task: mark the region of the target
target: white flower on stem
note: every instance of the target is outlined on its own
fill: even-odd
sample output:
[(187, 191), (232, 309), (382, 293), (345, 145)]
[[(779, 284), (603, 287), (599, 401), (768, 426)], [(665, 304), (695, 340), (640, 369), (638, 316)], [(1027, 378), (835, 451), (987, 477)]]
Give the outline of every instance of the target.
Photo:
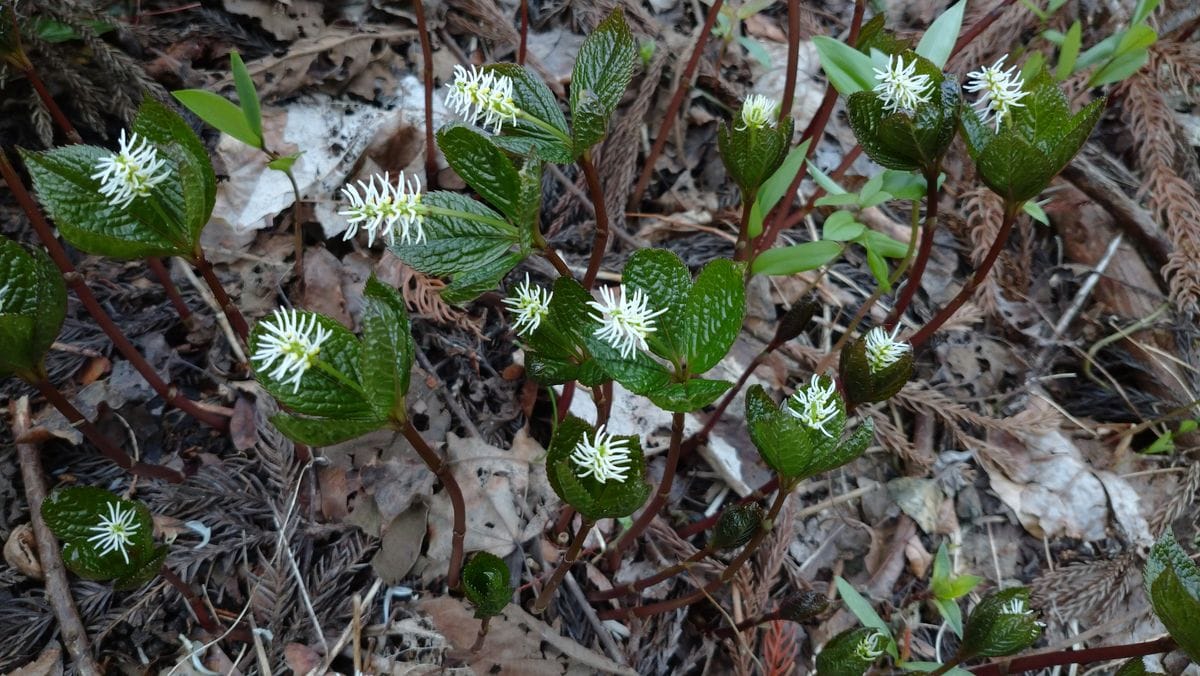
[(402, 244), (420, 244), (426, 240), (423, 225), (425, 211), (421, 203), (421, 192), (419, 180), (414, 175), (407, 180), (401, 171), (396, 185), (389, 181), (389, 175), (386, 171), (383, 175), (375, 174), (365, 181), (359, 181), (357, 186), (349, 185), (342, 188), (342, 195), (350, 205), (338, 214), (347, 217), (348, 226), (343, 239), (348, 240), (353, 238), (361, 227), (368, 232), (368, 246), (372, 246), (376, 236), (380, 235), (389, 245), (394, 244), (398, 232)]
[(91, 178), (101, 182), (99, 192), (107, 198), (110, 205), (125, 209), (137, 198), (147, 196), (152, 188), (168, 178), (170, 174), (166, 160), (159, 157), (156, 148), (136, 133), (128, 135), (122, 129), (119, 141), (119, 151), (100, 158), (96, 163)]
[(986, 123), (993, 118), (995, 125), (995, 131), (999, 132), (1002, 121), (1007, 118), (1012, 107), (1024, 107), (1020, 100), (1028, 94), (1022, 87), (1022, 82), (1016, 64), (1005, 71), (1002, 66), (1009, 55), (1005, 54), (992, 65), (983, 67), (968, 74), (968, 84), (963, 87), (968, 92), (983, 92), (978, 100), (973, 104), (980, 114), (982, 122)]
[(132, 536), (136, 534), (139, 525), (135, 522), (136, 514), (132, 507), (127, 512), (116, 502), (108, 502), (108, 516), (101, 515), (99, 524), (90, 528), (96, 534), (86, 539), (90, 542), (94, 542), (99, 549), (99, 554), (103, 556), (113, 551), (119, 551), (127, 565), (129, 562), (128, 547), (132, 542)]
[(303, 314), (293, 309), (279, 309), (261, 323), (263, 330), (257, 341), (257, 350), (251, 358), (255, 370), (264, 371), (271, 370), (268, 377), (293, 386), (293, 392), (298, 392), (303, 375), (316, 363), (323, 343), (332, 333), (318, 324), (316, 315), (309, 313)]
[(649, 307), (649, 300), (640, 288), (629, 292), (622, 286), (619, 300), (610, 287), (605, 287), (600, 290), (601, 301), (589, 301), (589, 305), (600, 314), (591, 316), (602, 325), (595, 332), (596, 336), (618, 350), (623, 358), (629, 358), (638, 349), (647, 350), (646, 337), (657, 330), (653, 318), (667, 312), (666, 308), (652, 311)]
[(863, 638), (855, 647), (855, 652), (858, 657), (864, 660), (869, 660), (873, 661), (878, 658), (884, 653), (886, 637), (882, 632), (877, 631)]
[(876, 326), (866, 333), (865, 353), (870, 371), (875, 373), (885, 369), (898, 361), (907, 353), (911, 351), (911, 345), (904, 341), (897, 340), (900, 327), (896, 327), (890, 335), (881, 327)]
[(581, 470), (579, 477), (593, 476), (599, 483), (606, 483), (611, 480), (624, 481), (628, 473), (630, 458), (626, 440), (618, 439), (605, 432), (605, 426), (601, 425), (590, 440), (586, 434), (575, 446), (570, 458)]
[(808, 386), (797, 390), (791, 397), (785, 410), (794, 417), (798, 419), (808, 428), (821, 431), (825, 436), (832, 438), (833, 434), (825, 427), (838, 415), (838, 396), (834, 382), (830, 380), (828, 386), (822, 386), (820, 378), (814, 374)]
[(492, 126), (494, 133), (499, 134), (506, 123), (515, 125), (518, 109), (512, 97), (513, 87), (512, 79), (507, 76), (499, 75), (492, 71), (480, 71), (473, 64), (469, 72), (460, 65), (455, 65), (455, 78), (445, 99), (445, 104), (469, 122), (474, 122), (482, 115), (484, 127)]
[[(999, 612), (1004, 615), (1031, 617), (1035, 612), (1027, 606), (1025, 600), (1020, 597), (1014, 597), (1002, 605)], [(1034, 622), (1040, 627), (1045, 627), (1044, 623), (1040, 621)]]
[(902, 110), (911, 111), (919, 104), (929, 102), (929, 92), (931, 85), (930, 75), (916, 73), (916, 58), (906, 65), (900, 55), (890, 55), (886, 69), (873, 68), (874, 75), (879, 83), (873, 89), (883, 102), (885, 111), (894, 112)]
[(741, 130), (751, 128), (758, 129), (766, 126), (775, 127), (779, 110), (779, 103), (764, 95), (755, 94), (746, 98), (741, 109), (742, 126), (736, 129)]
[(526, 335), (533, 333), (548, 314), (553, 293), (549, 290), (531, 283), (527, 273), (524, 280), (516, 289), (516, 295), (502, 300), (503, 304), (511, 310), (517, 318), (513, 328), (519, 333)]

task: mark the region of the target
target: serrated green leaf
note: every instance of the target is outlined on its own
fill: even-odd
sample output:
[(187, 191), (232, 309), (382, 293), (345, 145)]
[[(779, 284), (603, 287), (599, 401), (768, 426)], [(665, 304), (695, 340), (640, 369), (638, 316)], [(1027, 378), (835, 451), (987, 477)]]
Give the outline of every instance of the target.
[(520, 202), (521, 182), (516, 168), (506, 153), (493, 143), (490, 138), (467, 126), (459, 124), (452, 124), (441, 128), (437, 133), (437, 142), (447, 161), (457, 174), (489, 203), (505, 215), (510, 221), (517, 222), (522, 210)]
[(664, 410), (674, 412), (690, 412), (699, 410), (713, 403), (731, 387), (731, 383), (721, 380), (713, 380), (694, 378), (682, 383), (671, 382), (650, 393), (648, 397), (655, 405)]
[(856, 92), (873, 89), (876, 84), (871, 60), (869, 56), (835, 39), (824, 36), (818, 36), (812, 39), (818, 51), (822, 67), (830, 82), (841, 95), (848, 96)]
[(168, 546), (160, 546), (153, 549), (151, 554), (136, 562), (131, 562), (128, 572), (117, 578), (114, 583), (114, 589), (119, 591), (136, 589), (149, 582), (157, 576), (161, 570), (169, 552)]
[(685, 308), (692, 283), (691, 275), (683, 261), (675, 253), (662, 249), (641, 249), (632, 254), (626, 264), (622, 276), (628, 292), (639, 289), (645, 294), (651, 311), (666, 310), (654, 320), (656, 330), (647, 336), (647, 342), (652, 352), (670, 361), (677, 362), (684, 359), (687, 347), (687, 328), (684, 324)]
[(748, 226), (749, 237), (753, 239), (762, 234), (765, 218), (785, 194), (791, 182), (804, 164), (811, 139), (807, 139), (789, 151), (781, 166), (759, 188), (752, 208)]
[(398, 240), (390, 246), (391, 250), (407, 264), (424, 273), (439, 276), (449, 276), (483, 268), (503, 257), (521, 241), (520, 233), (499, 214), (481, 203), (464, 195), (442, 191), (434, 191), (422, 195), (422, 204), (465, 214), (461, 215), (431, 213), (426, 216), (424, 222), (425, 241), (419, 244), (406, 244)]
[(1157, 672), (1151, 672), (1146, 669), (1143, 657), (1139, 656), (1131, 659), (1126, 662), (1115, 672), (1114, 676), (1162, 676)]
[[(108, 491), (88, 486), (73, 486), (53, 491), (43, 502), (41, 508), (42, 516), (47, 525), (64, 544), (63, 559), (68, 568), (85, 579), (104, 580), (134, 576), (157, 555), (153, 541), (153, 519), (144, 504), (123, 499)], [(92, 529), (110, 516), (112, 508), (121, 513), (133, 512), (129, 541), (123, 549), (113, 549), (101, 555), (100, 543), (89, 539), (98, 534)]]
[(790, 117), (777, 126), (752, 127), (748, 125), (740, 128), (736, 125), (731, 126), (722, 121), (717, 134), (719, 153), (728, 172), (742, 192), (744, 202), (752, 199), (765, 181), (780, 168), (786, 158), (794, 127), (794, 120)]
[(609, 123), (610, 113), (596, 95), (588, 90), (578, 95), (578, 99), (573, 110), (572, 123), (572, 153), (575, 158), (582, 157), (591, 147), (604, 138)]
[(148, 96), (142, 102), (133, 124), (132, 130), (150, 141), (161, 149), (176, 146), (183, 151), (183, 156), (177, 156), (185, 199), (195, 204), (187, 209), (191, 219), (187, 224), (191, 241), (198, 242), (201, 231), (208, 221), (214, 208), (216, 195), (216, 179), (207, 148), (183, 118), (172, 110)]
[(952, 52), (961, 29), (966, 0), (960, 0), (948, 9), (942, 12), (926, 31), (916, 47), (916, 53), (927, 59), (939, 68), (943, 68)]
[(499, 614), (509, 603), (514, 592), (510, 581), (510, 572), (502, 559), (488, 552), (476, 552), (464, 567), (462, 573), (462, 588), (466, 597), (476, 608), (475, 617), (481, 619)]
[(1168, 633), (1193, 660), (1200, 661), (1200, 624), (1196, 620), (1200, 615), (1200, 570), (1176, 541), (1172, 532), (1168, 530), (1152, 548), (1144, 570), (1144, 584), (1155, 614), (1167, 629)]
[(886, 642), (890, 648), (893, 641), (884, 637), (879, 637), (877, 630), (867, 627), (861, 627), (844, 631), (830, 639), (818, 654), (816, 660), (817, 672), (822, 676), (864, 676), (878, 658), (870, 657), (870, 652), (863, 646), (874, 646)]
[(260, 148), (263, 136), (259, 98), (253, 81), (249, 74), (241, 57), (237, 50), (230, 53), (231, 70), (239, 100), (239, 104), (248, 127), (251, 133), (260, 140)]
[(505, 135), (493, 138), (494, 142), (502, 148), (519, 155), (535, 154), (546, 161), (562, 164), (574, 162), (569, 141), (571, 134), (557, 100), (542, 79), (525, 67), (510, 62), (485, 66), (483, 70), (511, 78), (513, 82), (513, 101), (519, 109), (547, 123), (558, 132), (553, 133), (530, 121), (518, 118), (515, 124), (505, 126)]
[(860, 91), (848, 97), (847, 102), (848, 119), (856, 137), (870, 158), (885, 167), (897, 170), (931, 170), (939, 165), (955, 134), (959, 112), (960, 95), (957, 83), (954, 79), (944, 79), (940, 71), (930, 62), (910, 52), (909, 57), (915, 60), (917, 73), (929, 77), (932, 83), (928, 102), (917, 105), (914, 110), (889, 112), (879, 94), (873, 91)]
[(0, 376), (15, 373), (31, 378), (39, 370), (44, 356), (58, 336), (66, 314), (66, 288), (62, 276), (46, 254), (40, 249), (28, 249), (5, 237), (0, 237), (0, 312)]
[(404, 300), (396, 290), (378, 281), (372, 274), (364, 287), (362, 325), (362, 383), (376, 418), (401, 420), (415, 351), (409, 319)]
[(573, 123), (577, 124), (584, 92), (591, 92), (598, 100), (607, 118), (616, 107), (629, 84), (637, 57), (637, 49), (630, 31), (625, 21), (623, 11), (618, 7), (607, 16), (585, 40), (581, 46), (573, 69), (570, 93), (570, 105)]
[(818, 268), (840, 255), (843, 249), (841, 243), (830, 241), (816, 241), (770, 249), (759, 255), (752, 264), (752, 273), (768, 275), (789, 275)]
[(1041, 635), (1041, 624), (1037, 619), (1036, 613), (1028, 608), (1029, 590), (1021, 587), (1017, 587), (992, 593), (979, 602), (969, 615), (964, 631), (960, 655), (974, 657), (978, 656), (991, 657), (1012, 655), (1033, 645)]
[(585, 421), (568, 415), (556, 428), (546, 458), (547, 477), (552, 488), (558, 496), (577, 510), (587, 519), (594, 521), (604, 518), (621, 518), (633, 514), (649, 498), (650, 486), (644, 480), (644, 458), (639, 439), (635, 436), (618, 436), (614, 438), (625, 441), (629, 450), (629, 461), (625, 480), (600, 483), (590, 476), (581, 478), (576, 474), (576, 468), (570, 456), (579, 442), (595, 432)]
[(387, 426), (389, 422), (383, 418), (378, 419), (308, 418), (282, 413), (270, 417), (271, 423), (285, 436), (292, 441), (314, 447), (327, 447), (359, 437)]
[[(863, 438), (869, 441), (874, 429), (865, 421), (844, 445), (839, 440), (845, 425), (845, 411), (839, 395), (837, 399), (838, 414), (826, 424), (826, 430), (812, 429), (776, 404), (760, 386), (752, 386), (746, 396), (746, 416), (750, 437), (766, 464), (785, 479), (798, 481), (835, 468), (852, 460), (866, 447)], [(782, 406), (790, 406), (786, 400)], [(822, 382), (829, 383), (826, 377)]]
[[(304, 311), (298, 311), (303, 317), (314, 316), (317, 325), (330, 334), (322, 344), (318, 360), (342, 375), (339, 379), (316, 364), (304, 372), (298, 388), (272, 377), (270, 368), (256, 370), (255, 377), (270, 394), (295, 413), (310, 416), (349, 419), (375, 419), (361, 384), (360, 367), (362, 345), (356, 337), (338, 322), (322, 315)], [(260, 321), (252, 330), (249, 337), (249, 355), (258, 352), (258, 344), (264, 333), (264, 322)], [(252, 365), (257, 365), (252, 357)]]
[(449, 285), (441, 291), (442, 298), (447, 302), (453, 304), (462, 304), (473, 300), (484, 293), (498, 287), (500, 281), (526, 257), (526, 252), (518, 251), (507, 253), (485, 265), (456, 274)]
[(744, 266), (725, 259), (715, 259), (703, 268), (688, 292), (683, 316), (684, 356), (690, 374), (701, 374), (707, 372), (723, 359), (729, 351), (741, 330), (745, 312)]
[(247, 121), (242, 109), (219, 95), (205, 90), (193, 89), (173, 91), (173, 96), (202, 120), (218, 130), (252, 147), (262, 149), (263, 141), (260, 134), (256, 133)]

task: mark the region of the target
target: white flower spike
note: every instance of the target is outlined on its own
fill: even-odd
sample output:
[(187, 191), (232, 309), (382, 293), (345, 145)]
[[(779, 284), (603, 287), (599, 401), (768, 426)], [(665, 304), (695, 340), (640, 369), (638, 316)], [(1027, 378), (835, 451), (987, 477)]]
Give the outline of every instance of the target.
[(739, 131), (749, 128), (757, 129), (768, 126), (773, 128), (776, 124), (779, 111), (779, 103), (764, 95), (750, 95), (745, 101), (741, 109), (742, 126), (737, 128)]
[(128, 547), (132, 542), (132, 537), (138, 531), (138, 525), (135, 521), (136, 516), (135, 509), (123, 510), (118, 502), (108, 502), (108, 516), (101, 515), (99, 524), (90, 528), (96, 534), (86, 539), (90, 542), (94, 542), (99, 548), (99, 554), (103, 556), (113, 551), (120, 551), (125, 563), (129, 564)]
[(825, 427), (838, 415), (838, 397), (834, 383), (831, 379), (827, 387), (822, 387), (820, 378), (814, 374), (808, 386), (797, 390), (792, 396), (784, 410), (798, 419), (808, 428), (821, 431), (826, 437), (832, 438), (833, 434)]
[(915, 59), (905, 65), (902, 57), (898, 55), (891, 55), (886, 69), (872, 69), (879, 84), (873, 88), (883, 102), (886, 112), (912, 111), (918, 104), (930, 102), (929, 93), (931, 85), (930, 75), (916, 74), (917, 61)]
[[(1015, 616), (1032, 616), (1035, 612), (1027, 606), (1024, 599), (1016, 597), (1011, 599), (1002, 605), (999, 612), (1004, 615)], [(1041, 627), (1045, 627), (1044, 622), (1038, 621), (1034, 623)]]
[(856, 655), (861, 659), (873, 661), (881, 656), (885, 649), (884, 645), (885, 637), (882, 632), (877, 631), (865, 637), (856, 645), (855, 650)]
[(907, 353), (911, 351), (911, 345), (906, 342), (897, 340), (900, 327), (896, 327), (890, 335), (881, 327), (876, 326), (866, 333), (865, 352), (869, 369), (873, 374), (885, 369), (898, 361)]
[(390, 245), (394, 244), (398, 233), (402, 244), (420, 244), (426, 240), (423, 225), (425, 211), (421, 204), (421, 192), (419, 180), (414, 175), (407, 180), (401, 171), (397, 184), (393, 185), (389, 179), (389, 175), (386, 171), (383, 175), (375, 174), (365, 181), (359, 181), (357, 186), (349, 185), (342, 188), (342, 194), (349, 206), (338, 214), (347, 217), (348, 227), (342, 239), (348, 240), (353, 238), (361, 227), (368, 232), (368, 246), (372, 245), (378, 234)]
[(275, 367), (268, 375), (274, 379), (293, 386), (293, 392), (298, 392), (303, 374), (317, 362), (322, 343), (332, 335), (330, 331), (319, 325), (315, 314), (303, 314), (293, 309), (277, 309), (270, 318), (262, 321), (263, 332), (257, 342), (257, 350), (251, 358), (255, 370), (264, 371)]
[(466, 120), (473, 123), (482, 115), (484, 127), (492, 126), (493, 133), (499, 134), (506, 123), (515, 125), (518, 109), (512, 97), (513, 85), (511, 78), (497, 74), (493, 71), (480, 71), (473, 64), (469, 72), (460, 65), (455, 65), (455, 79), (450, 86), (445, 101), (446, 106), (453, 109)]
[(100, 158), (96, 163), (91, 178), (101, 182), (99, 192), (107, 198), (110, 205), (123, 209), (128, 207), (136, 197), (146, 197), (152, 188), (168, 178), (170, 173), (165, 159), (159, 157), (156, 148), (136, 133), (127, 136), (123, 129), (119, 139), (119, 151)]
[(519, 334), (528, 335), (533, 333), (548, 314), (553, 293), (549, 290), (531, 283), (527, 273), (523, 282), (517, 287), (515, 296), (506, 298), (502, 301), (516, 317), (514, 328)]
[(653, 318), (666, 312), (667, 308), (651, 311), (649, 307), (649, 300), (640, 288), (629, 292), (622, 286), (620, 300), (609, 286), (600, 290), (601, 300), (587, 303), (600, 314), (591, 317), (602, 324), (594, 334), (619, 351), (623, 358), (630, 358), (638, 349), (647, 350), (646, 337), (657, 330)]
[(606, 483), (611, 480), (622, 481), (626, 479), (630, 461), (628, 443), (605, 432), (605, 426), (601, 425), (591, 439), (585, 434), (575, 447), (570, 458), (580, 469), (580, 477), (593, 476), (599, 483)]
[(984, 67), (968, 74), (968, 84), (963, 87), (968, 92), (984, 92), (974, 104), (985, 124), (991, 119), (995, 122), (995, 132), (999, 132), (1002, 121), (1006, 119), (1013, 107), (1024, 107), (1020, 100), (1029, 93), (1022, 89), (1022, 82), (1016, 64), (1005, 71), (1002, 66), (1009, 55), (1005, 54), (992, 65)]

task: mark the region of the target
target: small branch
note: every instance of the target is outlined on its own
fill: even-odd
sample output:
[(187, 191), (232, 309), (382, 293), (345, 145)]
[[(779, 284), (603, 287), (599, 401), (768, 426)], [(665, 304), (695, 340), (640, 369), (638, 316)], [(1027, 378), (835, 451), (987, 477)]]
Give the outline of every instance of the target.
[[(931, 253), (938, 213), (937, 179), (939, 171), (925, 172), (925, 179), (927, 184), (926, 201), (926, 216), (921, 235), (920, 246), (912, 266), (912, 270), (894, 306), (885, 323), (886, 328), (890, 330), (899, 323), (919, 287), (927, 263)], [(913, 208), (917, 212), (918, 206), (914, 201)]]
[(197, 267), (213, 294), (218, 304), (243, 343), (248, 340), (249, 328), (247, 322), (222, 285), (211, 264), (204, 255), (202, 251), (198, 251), (192, 263)]
[(182, 595), (201, 626), (205, 631), (214, 636), (227, 636), (235, 641), (247, 642), (251, 641), (250, 632), (243, 628), (234, 628), (226, 632), (222, 628), (210, 613), (207, 604), (171, 569), (164, 565), (158, 573)]
[[(85, 676), (100, 675), (102, 671), (91, 655), (91, 647), (87, 633), (72, 599), (69, 583), (62, 560), (58, 543), (42, 518), (41, 506), (46, 496), (45, 477), (40, 457), (40, 450), (33, 444), (17, 443), (16, 448), (28, 505), (47, 597), (57, 620), (62, 641), (74, 663), (75, 671)], [(10, 401), (13, 434), (18, 439), (27, 436), (31, 428), (28, 398), (22, 397), (17, 401)]]
[(1000, 676), (1022, 672), (1039, 670), (1061, 665), (1080, 664), (1131, 658), (1154, 654), (1169, 652), (1178, 648), (1177, 643), (1169, 636), (1152, 641), (1134, 644), (1101, 647), (1078, 650), (1058, 651), (1005, 660), (995, 661), (968, 669), (978, 676)]
[(1003, 221), (995, 239), (985, 258), (980, 264), (972, 277), (952, 300), (935, 316), (908, 340), (914, 349), (925, 342), (934, 332), (947, 322), (964, 303), (971, 297), (975, 290), (984, 280), (994, 265), (1000, 253), (1006, 244), (1021, 207), (1017, 205), (1006, 205)]
[(800, 0), (788, 0), (788, 50), (785, 83), (779, 116), (780, 122), (790, 116), (794, 101), (798, 67), (800, 35)]
[(942, 676), (955, 668), (967, 658), (960, 652), (953, 655), (950, 659), (929, 673), (932, 676)]
[(609, 221), (602, 187), (599, 176), (590, 158), (590, 153), (586, 153), (578, 160), (584, 173), (595, 210), (596, 229), (593, 244), (593, 248), (582, 284), (586, 289), (591, 290), (598, 274), (609, 239), (610, 234)]
[(712, 31), (723, 4), (723, 0), (714, 0), (698, 36), (678, 85), (669, 103), (651, 150), (644, 159), (643, 169), (628, 202), (630, 210), (635, 210), (640, 203), (653, 173), (657, 158), (661, 155), (675, 120), (678, 115), (686, 94), (691, 88), (694, 75), (701, 55)]
[(721, 639), (733, 638), (738, 634), (765, 623), (771, 621), (779, 620), (783, 619), (778, 608), (777, 609), (753, 618), (746, 619), (732, 627), (728, 626), (724, 626), (714, 630), (712, 633), (714, 637)]
[(713, 552), (707, 547), (696, 552), (683, 561), (666, 567), (651, 575), (641, 579), (589, 595), (589, 601), (603, 601), (635, 594), (644, 589), (664, 581), (680, 573), (685, 571), (693, 565), (702, 561)]
[(537, 597), (532, 608), (533, 614), (540, 614), (546, 609), (554, 593), (570, 569), (577, 560), (582, 549), (585, 540), (593, 525), (591, 521), (583, 519), (580, 529), (576, 534), (569, 548), (558, 566)]
[(764, 363), (767, 357), (778, 347), (778, 343), (773, 342), (762, 349), (745, 368), (734, 385), (724, 396), (716, 408), (708, 417), (701, 429), (690, 436), (683, 444), (683, 457), (690, 455), (699, 445), (707, 442), (713, 429), (756, 369)]
[(470, 653), (477, 653), (483, 648), (488, 631), (491, 617), (489, 616), (481, 619), (479, 629), (474, 643), (470, 649)]
[(465, 503), (461, 489), (448, 465), (429, 445), (410, 421), (406, 421), (401, 431), (410, 444), (429, 468), (438, 478), (451, 501), (453, 516), (453, 527), (452, 548), (448, 571), (448, 586), (453, 589), (458, 587), (463, 560), (463, 551), (466, 527), (465, 520)]
[[(710, 516), (691, 523), (677, 530), (677, 536), (684, 538), (689, 538), (714, 526), (721, 516), (719, 511)], [(741, 506), (757, 501), (776, 491), (779, 485), (779, 476), (774, 476), (770, 480), (750, 494), (738, 500), (735, 504)]]
[(175, 309), (181, 320), (186, 321), (191, 317), (191, 311), (184, 300), (165, 267), (160, 259), (153, 257), (145, 259), (151, 271), (161, 284), (169, 300)]
[(529, 26), (529, 13), (528, 0), (521, 0), (520, 5), (520, 38), (517, 56), (517, 61), (518, 65), (524, 65), (526, 59), (527, 47), (527, 41)]
[(662, 509), (669, 497), (680, 458), (685, 420), (685, 414), (677, 412), (672, 415), (670, 444), (662, 479), (656, 493), (631, 526), (611, 547), (608, 554), (610, 563), (615, 567), (619, 564), (622, 551), (629, 547), (637, 537), (641, 535)]
[[(423, 6), (423, 0), (416, 0), (413, 4), (417, 25), (423, 64), (424, 101), (425, 163), (426, 182), (429, 190), (436, 189), (438, 169), (436, 159), (436, 149), (434, 137), (433, 112), (433, 94), (434, 86), (432, 49)], [(522, 52), (525, 45), (522, 39)]]
[(555, 249), (548, 245), (540, 251), (544, 257), (551, 263), (559, 274), (564, 277), (569, 279), (573, 279), (574, 275), (567, 263), (562, 259)]
[(30, 222), (49, 255), (63, 275), (66, 282), (89, 313), (120, 352), (163, 400), (204, 424), (220, 432), (228, 431), (228, 419), (200, 407), (196, 403), (180, 395), (175, 387), (165, 382), (114, 322), (100, 304), (74, 268), (66, 252), (56, 239), (50, 226), (16, 173), (4, 150), (0, 147), (0, 170), (14, 197), (28, 217)]

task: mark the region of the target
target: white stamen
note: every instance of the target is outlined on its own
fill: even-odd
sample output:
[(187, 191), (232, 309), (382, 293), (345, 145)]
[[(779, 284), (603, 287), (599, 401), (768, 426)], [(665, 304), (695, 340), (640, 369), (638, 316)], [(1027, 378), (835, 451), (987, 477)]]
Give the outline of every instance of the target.
[(444, 103), (469, 122), (474, 122), (482, 115), (484, 127), (492, 126), (494, 133), (499, 134), (506, 123), (515, 125), (518, 109), (512, 97), (513, 85), (511, 78), (497, 74), (493, 71), (479, 71), (473, 64), (469, 72), (460, 65), (455, 65), (455, 81), (450, 86)]
[(869, 369), (873, 373), (883, 370), (900, 360), (907, 353), (911, 351), (911, 346), (906, 342), (897, 340), (900, 327), (896, 327), (890, 335), (881, 327), (876, 326), (867, 332), (866, 339), (865, 351)]
[(646, 337), (657, 330), (653, 318), (666, 312), (667, 308), (651, 311), (649, 307), (649, 300), (640, 288), (629, 292), (622, 286), (620, 300), (609, 286), (600, 289), (601, 301), (589, 301), (589, 305), (600, 314), (591, 317), (602, 324), (594, 334), (619, 351), (622, 357), (629, 358), (638, 349), (647, 350)]
[(838, 414), (838, 396), (833, 381), (829, 380), (828, 386), (822, 386), (820, 378), (814, 374), (808, 386), (797, 390), (783, 409), (801, 421), (808, 428), (821, 431), (825, 436), (832, 438), (834, 435), (826, 427)]
[(606, 483), (611, 480), (624, 481), (627, 475), (630, 460), (629, 449), (625, 440), (615, 438), (605, 432), (605, 426), (601, 424), (590, 441), (586, 433), (575, 447), (570, 458), (581, 470), (580, 477), (593, 476), (599, 483)]
[(426, 240), (423, 225), (425, 210), (421, 203), (422, 196), (419, 181), (415, 175), (406, 180), (402, 171), (396, 185), (390, 183), (389, 176), (386, 171), (383, 175), (375, 174), (365, 181), (359, 181), (357, 186), (349, 185), (342, 188), (342, 194), (349, 204), (347, 209), (337, 212), (348, 219), (348, 227), (342, 239), (348, 240), (354, 238), (360, 227), (368, 231), (368, 246), (372, 245), (378, 233), (391, 245), (395, 243), (397, 230), (402, 244), (420, 244)]
[(982, 122), (987, 123), (990, 119), (994, 120), (996, 133), (998, 133), (1002, 122), (1008, 118), (1012, 107), (1025, 107), (1019, 101), (1028, 94), (1023, 88), (1016, 64), (1005, 71), (1001, 67), (1009, 55), (1005, 54), (991, 66), (987, 66), (968, 74), (968, 84), (963, 87), (968, 92), (983, 92), (979, 99), (972, 105), (978, 110)]
[(113, 551), (120, 551), (125, 563), (129, 564), (128, 547), (132, 542), (132, 536), (138, 531), (138, 525), (135, 521), (135, 509), (123, 510), (120, 504), (116, 501), (107, 503), (108, 515), (101, 515), (99, 524), (88, 529), (98, 534), (88, 537), (87, 541), (96, 543), (101, 557)]
[(515, 296), (507, 298), (502, 301), (514, 314), (516, 318), (514, 329), (517, 333), (525, 335), (532, 334), (539, 326), (542, 320), (547, 316), (553, 293), (549, 290), (531, 283), (527, 273), (524, 282), (518, 285)]
[(929, 90), (931, 86), (931, 79), (929, 75), (916, 73), (917, 62), (915, 59), (905, 65), (902, 57), (898, 55), (891, 55), (886, 69), (873, 69), (875, 76), (879, 83), (873, 89), (884, 103), (884, 109), (889, 112), (912, 111), (918, 104), (929, 102)]
[(263, 332), (258, 338), (256, 351), (251, 358), (252, 364), (257, 371), (266, 371), (274, 366), (268, 377), (293, 386), (293, 391), (298, 393), (303, 375), (316, 363), (322, 344), (332, 333), (317, 323), (317, 316), (312, 313), (302, 313), (296, 310), (277, 309), (270, 318), (261, 321)]
[(107, 198), (110, 205), (125, 209), (137, 198), (147, 196), (152, 188), (168, 178), (170, 174), (166, 160), (159, 157), (156, 148), (136, 133), (127, 136), (123, 129), (119, 139), (119, 151), (100, 158), (95, 165), (91, 178), (100, 181), (99, 192)]
[(765, 95), (756, 95), (748, 96), (741, 109), (742, 126), (737, 130), (744, 130), (748, 128), (753, 128), (757, 129), (766, 126), (775, 127), (779, 110), (779, 104)]

